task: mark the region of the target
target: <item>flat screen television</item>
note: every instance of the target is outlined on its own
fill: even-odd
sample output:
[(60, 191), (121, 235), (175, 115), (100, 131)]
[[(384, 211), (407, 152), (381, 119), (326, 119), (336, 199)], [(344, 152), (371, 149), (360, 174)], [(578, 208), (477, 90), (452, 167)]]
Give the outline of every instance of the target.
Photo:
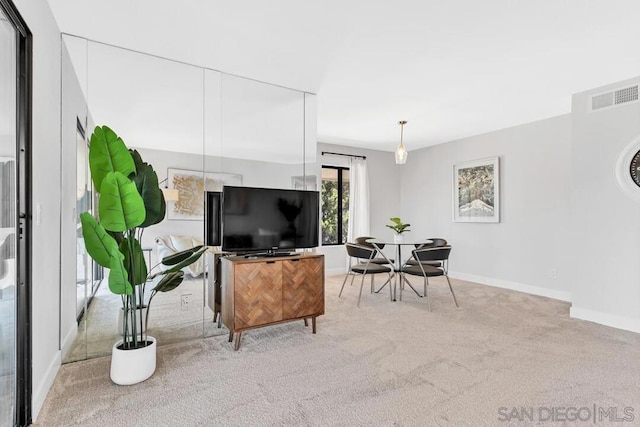
[(319, 243), (319, 193), (315, 191), (290, 190), (247, 187), (225, 186), (222, 193), (222, 250), (236, 252), (265, 251), (269, 253), (292, 249), (317, 247)]
[(222, 192), (207, 191), (206, 193), (205, 204), (206, 219), (205, 224), (205, 245), (210, 246), (221, 246), (221, 208)]

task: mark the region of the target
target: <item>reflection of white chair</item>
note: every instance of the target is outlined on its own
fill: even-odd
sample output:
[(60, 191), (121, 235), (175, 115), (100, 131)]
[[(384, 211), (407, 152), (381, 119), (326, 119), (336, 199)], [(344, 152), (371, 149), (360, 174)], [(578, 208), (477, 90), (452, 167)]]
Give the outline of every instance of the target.
[(10, 258), (12, 259), (0, 260), (3, 264), (3, 274), (0, 279), (0, 293), (3, 290), (15, 285), (16, 271), (16, 258)]
[[(15, 234), (12, 232), (4, 236), (2, 245), (0, 245), (0, 292), (3, 290), (15, 285), (16, 277), (16, 269), (15, 246), (14, 238)], [(13, 227), (9, 230), (13, 231)]]
[[(203, 241), (191, 236), (169, 235), (156, 237), (155, 241), (157, 245), (158, 255), (160, 262), (163, 258), (171, 255), (194, 247), (199, 245), (203, 245)], [(182, 269), (184, 272), (194, 277), (201, 275), (204, 271), (204, 257), (200, 257), (196, 262)]]

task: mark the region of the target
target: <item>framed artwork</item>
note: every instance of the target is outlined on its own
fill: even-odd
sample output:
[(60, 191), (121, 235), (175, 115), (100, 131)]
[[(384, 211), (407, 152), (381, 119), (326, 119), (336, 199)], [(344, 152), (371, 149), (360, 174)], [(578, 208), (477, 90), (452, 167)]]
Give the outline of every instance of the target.
[(453, 172), (453, 185), (454, 189), (453, 202), (453, 222), (484, 222), (495, 223), (499, 222), (499, 157), (485, 159), (477, 160), (454, 165)]
[(292, 176), (292, 188), (295, 190), (306, 190), (317, 191), (317, 179), (316, 175), (307, 175), (305, 176)]
[(205, 197), (205, 191), (222, 191), (223, 186), (228, 185), (234, 185), (238, 186), (242, 185), (242, 175), (196, 171), (168, 168), (167, 172), (168, 184), (168, 188), (178, 189), (178, 200), (176, 201), (167, 203), (167, 219), (172, 220), (203, 220), (205, 209), (204, 201)]

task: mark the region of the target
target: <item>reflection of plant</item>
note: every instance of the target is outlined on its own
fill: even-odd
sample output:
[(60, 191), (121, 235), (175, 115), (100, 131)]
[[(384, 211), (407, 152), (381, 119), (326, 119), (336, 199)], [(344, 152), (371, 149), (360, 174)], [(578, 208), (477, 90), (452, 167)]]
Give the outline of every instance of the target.
[[(81, 213), (82, 232), (87, 252), (99, 265), (110, 269), (108, 285), (113, 294), (121, 295), (124, 313), (122, 349), (135, 349), (148, 345), (146, 334), (147, 319), (142, 321), (142, 310), (135, 309), (144, 306), (144, 293), (147, 280), (164, 275), (152, 291), (149, 304), (157, 292), (166, 292), (175, 288), (182, 282), (184, 274), (182, 268), (195, 262), (205, 250), (200, 246), (165, 258), (161, 262), (172, 267), (149, 277), (140, 242), (144, 228), (161, 222), (165, 218), (166, 204), (156, 174), (152, 166), (144, 162), (136, 150), (128, 150), (122, 139), (106, 126), (97, 126), (91, 136), (89, 163), (95, 190), (100, 195), (98, 205), (99, 221), (87, 212)], [(138, 325), (142, 325), (142, 331), (137, 331)], [(136, 323), (136, 315), (140, 317)]]
[(278, 208), (282, 213), (286, 219), (289, 223), (293, 223), (303, 208), (301, 202), (299, 205), (294, 202), (290, 202), (283, 198), (278, 198)]
[(393, 217), (389, 219), (395, 224), (390, 225), (386, 225), (386, 227), (390, 228), (396, 232), (397, 234), (401, 234), (406, 231), (411, 231), (408, 229), (410, 226), (410, 224), (404, 224), (402, 223), (400, 218), (396, 217)]

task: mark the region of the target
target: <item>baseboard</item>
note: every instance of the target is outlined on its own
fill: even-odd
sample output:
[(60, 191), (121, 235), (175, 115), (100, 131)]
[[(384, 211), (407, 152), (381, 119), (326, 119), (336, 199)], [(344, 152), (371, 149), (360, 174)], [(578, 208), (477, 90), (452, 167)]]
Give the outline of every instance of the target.
[(481, 284), (495, 287), (507, 289), (550, 298), (562, 301), (571, 302), (571, 293), (569, 292), (551, 289), (529, 285), (517, 282), (491, 278), (464, 273), (450, 271), (449, 274), (450, 278), (458, 279)]
[(336, 268), (326, 269), (325, 271), (325, 275), (328, 276), (342, 275), (346, 274), (346, 268), (344, 267), (340, 268)]
[(621, 316), (583, 308), (572, 306), (570, 309), (570, 317), (576, 319), (585, 320), (612, 327), (633, 332), (640, 333), (640, 319)]
[(34, 384), (34, 390), (32, 396), (32, 420), (35, 422), (39, 413), (43, 406), (48, 393), (52, 386), (61, 364), (61, 352), (57, 351), (54, 357), (46, 371), (44, 377), (38, 386)]
[(61, 350), (61, 359), (64, 359), (67, 355), (78, 334), (77, 324), (75, 322), (73, 327), (72, 326), (62, 341)]

